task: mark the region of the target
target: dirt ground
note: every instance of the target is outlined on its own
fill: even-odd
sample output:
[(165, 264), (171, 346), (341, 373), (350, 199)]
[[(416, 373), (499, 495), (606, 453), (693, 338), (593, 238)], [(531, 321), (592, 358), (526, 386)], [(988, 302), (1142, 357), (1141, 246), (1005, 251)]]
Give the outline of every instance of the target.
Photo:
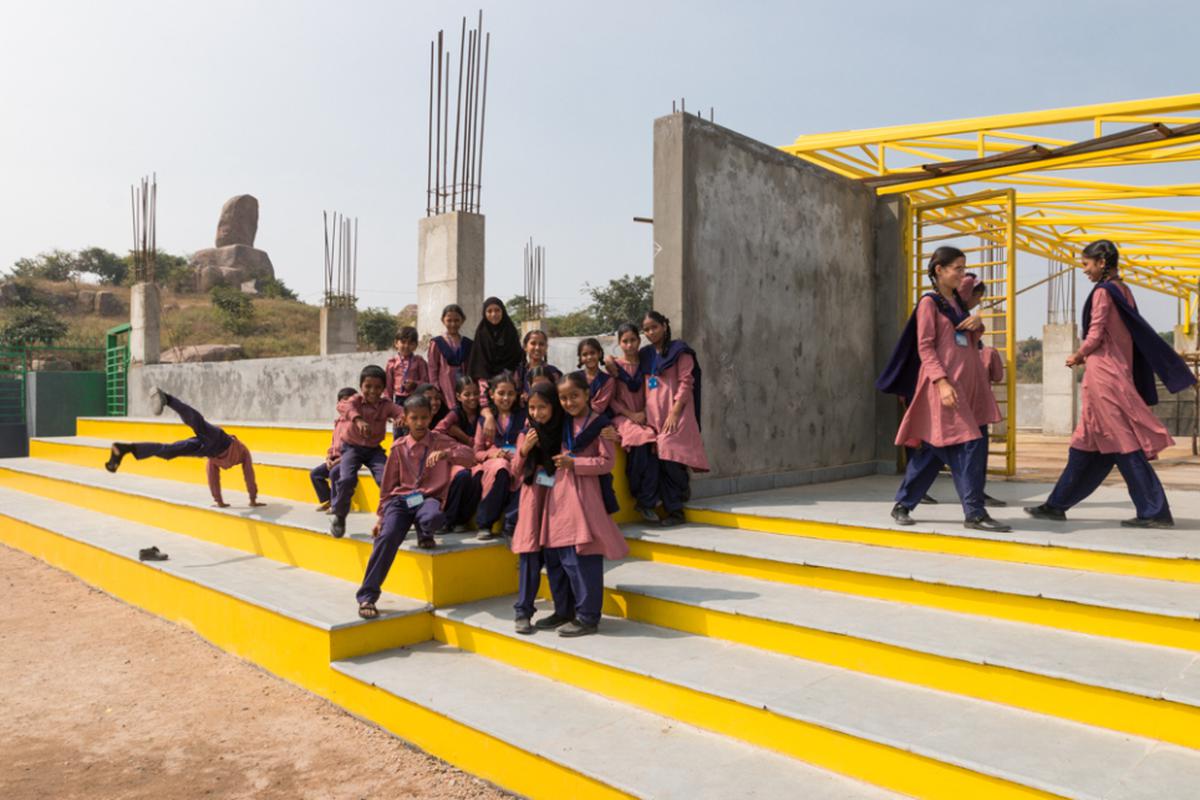
[(0, 739), (0, 798), (7, 800), (119, 800), (149, 798), (502, 798), (508, 795), (348, 715), (335, 706), (215, 648), (191, 632), (117, 600), (25, 554), (0, 545)]
[[(1070, 436), (1049, 436), (1038, 433), (1019, 431), (1017, 439), (1017, 474), (1011, 480), (1055, 483), (1066, 463)], [(1162, 452), (1154, 463), (1154, 467), (1165, 488), (1200, 490), (1200, 456), (1192, 456), (1191, 437), (1178, 436), (1174, 446)], [(1105, 483), (1109, 485), (1124, 485), (1118, 470), (1114, 469)], [(990, 466), (998, 468), (1003, 466), (1003, 459), (993, 456)], [(1000, 450), (1001, 444), (992, 444), (992, 451)], [(988, 480), (1001, 480), (992, 475)]]

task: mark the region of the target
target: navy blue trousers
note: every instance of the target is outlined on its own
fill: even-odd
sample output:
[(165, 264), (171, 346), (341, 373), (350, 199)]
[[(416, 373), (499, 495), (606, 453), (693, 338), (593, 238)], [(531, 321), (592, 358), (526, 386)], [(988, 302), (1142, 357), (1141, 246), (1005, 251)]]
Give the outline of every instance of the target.
[[(514, 605), (515, 619), (531, 618), (535, 612), (535, 603), (540, 585), (541, 573), (544, 563), (543, 553), (538, 551), (519, 554), (519, 581), (517, 601)], [(570, 588), (563, 573), (558, 576), (565, 585), (560, 587), (558, 594), (552, 593), (555, 597), (570, 597), (570, 602), (560, 608), (556, 600), (555, 612), (569, 619), (574, 613), (573, 598), (570, 594)]]
[(332, 508), (336, 517), (343, 518), (347, 515), (358, 481), (358, 473), (361, 466), (366, 465), (369, 469), (377, 484), (381, 486), (387, 459), (387, 455), (381, 447), (364, 447), (348, 444), (343, 444), (341, 457), (336, 474), (336, 488), (333, 493)]
[(596, 625), (600, 622), (603, 599), (603, 555), (579, 555), (574, 546), (554, 548), (544, 548), (543, 555), (548, 581), (556, 612), (563, 616), (572, 616), (582, 624)]
[(943, 463), (949, 466), (956, 489), (960, 498), (966, 520), (972, 520), (984, 516), (983, 490), (985, 485), (988, 447), (986, 439), (976, 439), (965, 443), (941, 448), (933, 447), (926, 443), (909, 458), (904, 478), (894, 501), (911, 511), (929, 491)]
[(658, 459), (652, 443), (633, 447), (627, 451), (626, 472), (630, 490), (639, 508), (654, 509), (658, 503)]
[(310, 471), (310, 480), (320, 503), (330, 502), (337, 489), (336, 477), (338, 468), (336, 463), (332, 469), (323, 461), (322, 463)]
[(363, 581), (356, 595), (359, 602), (376, 602), (381, 594), (381, 587), (409, 530), (415, 522), (420, 537), (432, 536), (433, 532), (442, 528), (445, 522), (440, 503), (437, 499), (428, 499), (419, 507), (413, 510), (407, 507), (403, 498), (391, 498), (385, 507), (380, 535), (374, 539), (372, 552), (368, 561)]
[(510, 474), (505, 470), (497, 474), (492, 487), (487, 495), (483, 495), (482, 490), (483, 477), (481, 473), (474, 476), (475, 491), (479, 496), (478, 505), (475, 511), (476, 522), (479, 528), (486, 530), (491, 529), (494, 523), (509, 509), (511, 498), (510, 486), (512, 482)]
[[(914, 480), (918, 482), (927, 482), (931, 488), (945, 463), (939, 458), (929, 458), (926, 454), (925, 464), (920, 474)], [(985, 459), (984, 480), (986, 486), (986, 453), (989, 440), (989, 426), (983, 424), (980, 428), (985, 445)], [(923, 445), (920, 449), (906, 448), (909, 463), (919, 452), (929, 450), (929, 445)]]
[(169, 460), (180, 456), (203, 457), (215, 457), (226, 451), (232, 443), (232, 439), (226, 432), (210, 423), (196, 410), (174, 397), (164, 393), (166, 405), (176, 411), (182, 422), (192, 429), (195, 436), (171, 443), (155, 443), (145, 442), (132, 444), (132, 452), (137, 460), (153, 457)]
[(452, 480), (448, 489), (445, 511), (446, 520), (452, 525), (466, 524), (476, 512), (476, 508), (479, 503), (478, 487), (469, 470), (464, 470), (457, 473)]
[(1144, 452), (1138, 451), (1126, 454), (1107, 454), (1070, 448), (1068, 462), (1046, 503), (1050, 507), (1064, 512), (1083, 501), (1095, 491), (1110, 473), (1114, 465), (1119, 469), (1140, 519), (1164, 519), (1172, 516), (1162, 485)]

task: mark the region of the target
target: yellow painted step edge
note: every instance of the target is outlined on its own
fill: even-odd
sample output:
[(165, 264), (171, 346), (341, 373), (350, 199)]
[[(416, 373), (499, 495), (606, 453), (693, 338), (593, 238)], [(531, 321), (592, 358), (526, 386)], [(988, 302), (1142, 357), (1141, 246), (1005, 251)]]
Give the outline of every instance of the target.
[(792, 584), (1000, 619), (1004, 619), (1143, 643), (1200, 651), (1200, 620), (1165, 616), (1050, 599), (961, 587), (922, 581), (712, 552), (629, 538), (630, 556), (647, 560)]
[[(328, 450), (332, 436), (332, 412), (329, 428), (293, 428), (272, 426), (242, 425), (221, 425), (226, 432), (242, 441), (252, 452), (256, 451), (320, 456)], [(120, 417), (101, 419), (78, 419), (76, 428), (78, 436), (121, 441), (141, 441), (162, 442), (184, 439), (194, 435), (191, 429), (179, 421), (172, 411), (166, 410), (161, 422), (135, 421)], [(382, 443), (385, 448), (390, 446), (391, 438), (390, 432)]]
[[(356, 539), (337, 540), (328, 535), (207, 509), (173, 504), (167, 501), (128, 494), (106, 488), (73, 483), (66, 485), (51, 478), (0, 467), (0, 486), (61, 501), (66, 493), (72, 505), (189, 536), (351, 582), (361, 581), (372, 545)], [(383, 590), (439, 605), (449, 605), (513, 593), (517, 583), (516, 557), (506, 548), (497, 545), (435, 555), (420, 552), (400, 551), (383, 586)]]
[(990, 664), (981, 664), (834, 633), (764, 619), (712, 610), (606, 587), (605, 613), (694, 634), (724, 640), (872, 675), (1001, 704), (1147, 738), (1162, 740), (1200, 750), (1200, 708)]
[(935, 800), (1049, 798), (1055, 795), (909, 752), (695, 690), (593, 661), (444, 618), (434, 616), (434, 637), (441, 642), (592, 692), (801, 760), (813, 765), (912, 796)]
[(995, 541), (965, 536), (909, 532), (746, 514), (695, 509), (686, 509), (686, 520), (694, 523), (815, 539), (850, 542), (919, 551), (1128, 576), (1187, 582), (1200, 583), (1200, 559), (1174, 559), (1045, 545)]

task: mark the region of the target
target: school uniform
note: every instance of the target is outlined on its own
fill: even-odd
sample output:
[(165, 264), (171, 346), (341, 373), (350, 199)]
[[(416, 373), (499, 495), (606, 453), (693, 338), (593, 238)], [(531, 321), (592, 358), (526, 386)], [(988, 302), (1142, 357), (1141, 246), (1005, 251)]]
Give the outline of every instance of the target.
[[(382, 484), (387, 457), (381, 445), (386, 435), (388, 421), (403, 418), (403, 409), (385, 397), (374, 403), (367, 403), (360, 393), (338, 403), (339, 419), (345, 423), (341, 452), (341, 459), (337, 469), (337, 486), (332, 509), (335, 516), (342, 520), (346, 516), (357, 483), (360, 466), (367, 466), (378, 484)], [(366, 434), (360, 432), (355, 421), (360, 417), (370, 426)]]
[[(340, 458), (341, 450), (346, 426), (351, 423), (340, 419), (336, 419), (334, 425), (331, 444), (327, 451), (326, 459), (310, 471), (310, 478), (319, 501), (322, 504), (330, 502), (336, 492), (337, 484), (336, 478), (331, 480), (331, 476), (336, 475), (337, 466), (336, 459)], [(336, 463), (331, 467), (327, 463), (332, 460)]]
[(439, 388), (448, 402), (455, 397), (456, 380), (465, 370), (472, 347), (472, 339), (459, 335), (456, 343), (452, 343), (447, 334), (431, 338), (427, 354), (428, 380)]
[[(526, 484), (523, 479), (527, 458), (520, 453), (528, 432), (522, 432), (518, 438), (517, 450), (513, 464), (513, 472), (518, 478), (516, 519), (510, 546), (513, 553), (518, 554), (519, 568), (519, 583), (517, 600), (514, 605), (515, 619), (528, 619), (533, 616), (544, 562), (541, 541), (541, 528), (549, 489), (544, 483), (549, 481), (549, 476)], [(570, 619), (576, 614), (569, 584), (564, 573), (558, 571), (553, 578), (558, 584), (552, 587), (552, 596), (555, 600), (555, 613), (564, 619)]]
[(424, 358), (417, 354), (407, 357), (396, 354), (389, 359), (385, 367), (385, 389), (384, 396), (402, 406), (404, 400), (409, 396), (410, 392), (405, 386), (409, 383), (414, 383), (418, 385), (430, 382), (430, 369)]
[[(680, 514), (690, 494), (689, 468), (698, 472), (706, 472), (710, 470), (700, 431), (701, 373), (694, 352), (683, 341), (671, 342), (666, 355), (660, 354), (652, 344), (641, 349), (639, 356), (646, 407), (647, 425), (656, 432), (657, 470), (649, 470), (640, 478), (643, 483), (649, 482), (669, 514)], [(678, 426), (670, 433), (663, 430), (672, 407), (682, 399), (683, 405)], [(655, 504), (642, 507), (653, 508)]]
[[(598, 476), (610, 473), (615, 463), (615, 449), (611, 443), (598, 436), (599, 426), (589, 427), (596, 417), (590, 413), (584, 419), (568, 419), (564, 425), (562, 452), (572, 454), (575, 459), (574, 469), (558, 469), (546, 499), (539, 538), (556, 609), (574, 607), (574, 618), (583, 625), (596, 625), (600, 621), (603, 599), (603, 559), (623, 559), (629, 551), (623, 535), (606, 511)], [(583, 445), (583, 434), (591, 432), (590, 441)]]
[(601, 364), (596, 377), (589, 379), (589, 403), (592, 410), (595, 414), (603, 414), (608, 413), (614, 396), (617, 382), (604, 369)]
[(616, 361), (619, 371), (617, 377), (612, 382), (614, 390), (609, 409), (613, 416), (613, 424), (621, 438), (621, 446), (626, 450), (626, 473), (630, 489), (639, 508), (652, 510), (659, 502), (657, 492), (657, 475), (659, 467), (655, 448), (656, 432), (646, 424), (634, 422), (627, 414), (646, 411), (644, 384), (638, 366), (618, 357)]
[[(510, 507), (512, 490), (516, 485), (518, 473), (514, 465), (518, 443), (525, 426), (526, 416), (523, 410), (514, 407), (508, 414), (500, 414), (496, 421), (497, 431), (495, 437), (487, 437), (483, 425), (478, 425), (475, 432), (474, 453), (476, 464), (473, 470), (477, 493), (480, 498), (476, 510), (476, 521), (481, 529), (489, 529)], [(513, 459), (503, 458), (499, 453), (509, 453)]]
[(561, 380), (563, 373), (560, 369), (548, 363), (531, 366), (523, 360), (515, 371), (516, 387), (522, 406), (527, 405), (529, 393), (529, 382), (528, 375), (529, 371), (539, 366), (547, 372), (547, 376), (555, 385)]
[(163, 392), (164, 404), (178, 414), (182, 422), (192, 429), (194, 435), (186, 439), (170, 443), (139, 442), (131, 444), (131, 452), (138, 461), (153, 457), (169, 460), (179, 457), (199, 457), (208, 459), (206, 466), (206, 475), (211, 494), (215, 502), (223, 504), (221, 489), (220, 471), (240, 464), (251, 503), (257, 500), (257, 487), (252, 458), (247, 448), (237, 439), (206, 420), (201, 413), (173, 396)]
[[(356, 596), (360, 603), (377, 601), (381, 593), (381, 586), (408, 531), (416, 523), (419, 540), (429, 539), (446, 524), (443, 509), (450, 486), (452, 464), (467, 465), (473, 460), (471, 449), (436, 431), (428, 431), (420, 441), (414, 440), (410, 434), (395, 442), (389, 453), (384, 471), (378, 515), (381, 520), (380, 534), (375, 538), (362, 583)], [(449, 455), (430, 468), (426, 466), (427, 456), (438, 451), (447, 451)]]
[(1081, 418), (1071, 440), (1067, 465), (1045, 505), (1054, 511), (1065, 512), (1091, 495), (1116, 465), (1124, 478), (1139, 520), (1171, 521), (1171, 512), (1164, 490), (1150, 463), (1160, 452), (1174, 444), (1174, 440), (1149, 407), (1158, 401), (1154, 380), (1156, 372), (1171, 393), (1195, 384), (1194, 376), (1174, 350), (1162, 341), (1138, 313), (1131, 291), (1126, 285), (1108, 281), (1096, 284), (1083, 308), (1083, 342), (1078, 352), (1085, 357), (1085, 372), (1081, 387)]

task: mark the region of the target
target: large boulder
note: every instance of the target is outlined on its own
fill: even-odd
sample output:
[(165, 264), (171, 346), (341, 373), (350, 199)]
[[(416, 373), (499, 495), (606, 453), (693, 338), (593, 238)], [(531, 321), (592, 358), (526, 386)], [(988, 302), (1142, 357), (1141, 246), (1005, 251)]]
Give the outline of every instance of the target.
[(240, 245), (253, 246), (257, 231), (259, 208), (257, 199), (250, 195), (238, 195), (228, 200), (223, 206), (218, 223), (214, 246), (218, 248), (230, 245)]
[(96, 313), (102, 316), (117, 316), (122, 314), (126, 311), (124, 305), (115, 292), (102, 290), (95, 293), (94, 306)]
[(198, 288), (201, 292), (205, 292), (218, 285), (225, 285), (239, 287), (248, 281), (274, 279), (273, 266), (266, 252), (246, 245), (236, 244), (220, 247), (202, 249), (193, 254), (190, 265), (196, 271)]

